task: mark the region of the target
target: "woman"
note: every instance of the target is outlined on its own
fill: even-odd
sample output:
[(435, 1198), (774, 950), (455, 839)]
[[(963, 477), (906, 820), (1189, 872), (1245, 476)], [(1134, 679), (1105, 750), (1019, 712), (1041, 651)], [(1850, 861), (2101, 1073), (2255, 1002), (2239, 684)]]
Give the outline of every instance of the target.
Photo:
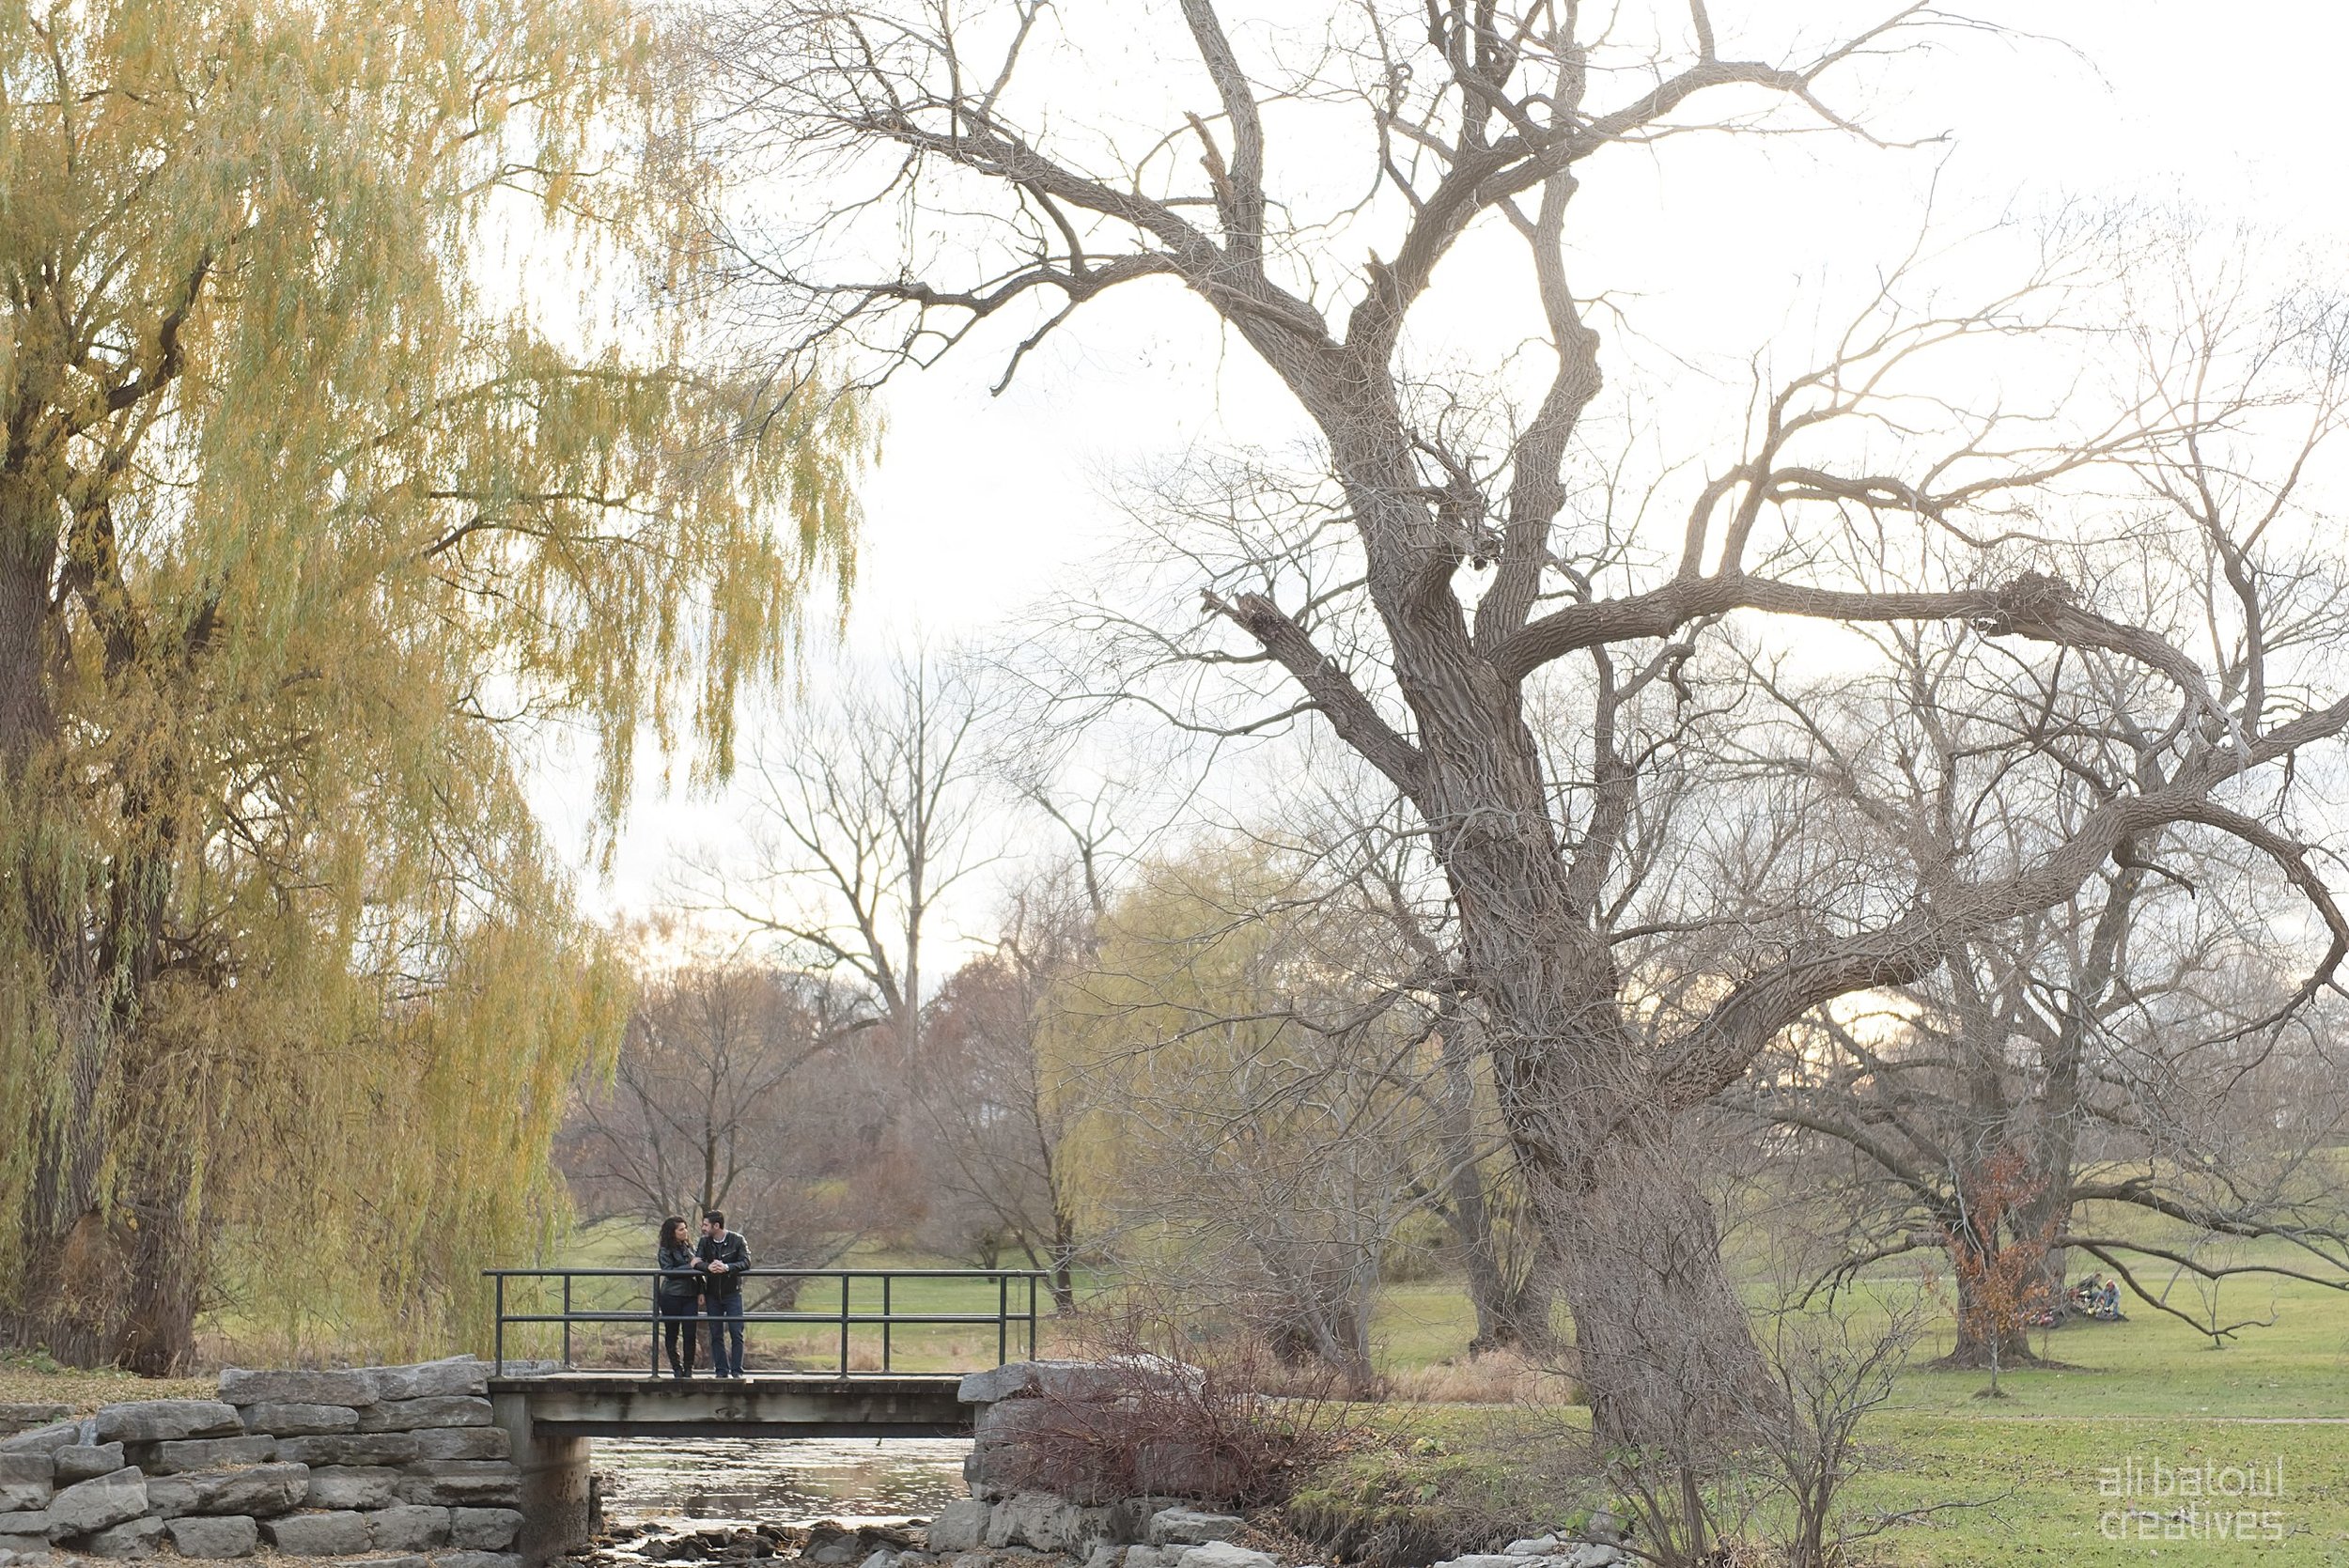
[[(698, 1300), (700, 1290), (696, 1254), (688, 1235), (685, 1219), (673, 1216), (663, 1220), (660, 1234), (658, 1267), (664, 1272), (655, 1281), (655, 1305), (674, 1377), (691, 1378), (696, 1354)], [(681, 1277), (686, 1271), (693, 1271), (694, 1277)]]

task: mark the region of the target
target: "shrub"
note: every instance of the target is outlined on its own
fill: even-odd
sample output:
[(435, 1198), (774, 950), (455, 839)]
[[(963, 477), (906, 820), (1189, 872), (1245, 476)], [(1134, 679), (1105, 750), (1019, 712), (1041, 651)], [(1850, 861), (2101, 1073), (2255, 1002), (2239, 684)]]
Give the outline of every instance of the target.
[(998, 1479), (1010, 1485), (1094, 1502), (1122, 1497), (1173, 1496), (1232, 1508), (1252, 1508), (1285, 1499), (1300, 1478), (1348, 1446), (1357, 1417), (1335, 1394), (1337, 1371), (1283, 1366), (1261, 1339), (1237, 1335), (1187, 1347), (1188, 1361), (1165, 1353), (1184, 1341), (1164, 1325), (1146, 1327), (1128, 1322), (1094, 1347), (1097, 1368), (1069, 1389), (1047, 1388), (1015, 1416), (1019, 1439), (1006, 1449)]

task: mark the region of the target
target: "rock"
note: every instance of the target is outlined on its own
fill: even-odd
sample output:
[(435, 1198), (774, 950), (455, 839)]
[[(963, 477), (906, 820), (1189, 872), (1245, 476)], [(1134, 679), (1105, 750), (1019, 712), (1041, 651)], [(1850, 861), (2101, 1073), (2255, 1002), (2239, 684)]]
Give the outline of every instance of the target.
[(862, 1561), (858, 1568), (895, 1568), (902, 1555), (899, 1551), (889, 1547), (881, 1547), (875, 1550)]
[(154, 1511), (169, 1518), (188, 1514), (243, 1514), (264, 1518), (285, 1514), (302, 1505), (307, 1492), (311, 1471), (303, 1465), (282, 1462), (159, 1478), (148, 1483), (150, 1498), (168, 1501), (158, 1500)]
[(1134, 1475), (1148, 1491), (1180, 1497), (1196, 1497), (1210, 1492), (1222, 1478), (1226, 1463), (1200, 1439), (1159, 1437), (1141, 1440), (1134, 1449)]
[(423, 1554), (401, 1554), (389, 1556), (370, 1556), (353, 1568), (429, 1568), (430, 1559)]
[(949, 1502), (931, 1521), (927, 1533), (927, 1549), (933, 1552), (959, 1552), (978, 1547), (988, 1531), (991, 1511), (986, 1502), (972, 1498)]
[(469, 1355), (412, 1365), (381, 1368), (375, 1371), (379, 1400), (405, 1400), (443, 1396), (486, 1395), (490, 1365)]
[(191, 1516), (173, 1519), (165, 1526), (175, 1552), (182, 1558), (208, 1559), (228, 1559), (251, 1555), (258, 1541), (258, 1526), (252, 1517), (240, 1515)]
[(1043, 1552), (1056, 1552), (1065, 1548), (1078, 1508), (1056, 1495), (1039, 1492), (1024, 1492), (994, 1507), (984, 1544), (991, 1548), (1023, 1545)]
[(277, 1457), (275, 1439), (268, 1434), (230, 1437), (178, 1440), (159, 1443), (136, 1456), (141, 1467), (151, 1476), (175, 1474), (227, 1467), (266, 1463)]
[(148, 1512), (147, 1486), (141, 1472), (132, 1466), (106, 1475), (80, 1482), (56, 1492), (48, 1506), (50, 1537), (52, 1541), (96, 1532)]
[(449, 1509), (449, 1545), (454, 1547), (491, 1552), (502, 1552), (511, 1547), (519, 1535), (524, 1518), (519, 1511), (507, 1508), (459, 1508)]
[(1084, 1560), (1082, 1568), (1119, 1568), (1126, 1548), (1112, 1545), (1103, 1544), (1093, 1548)]
[(15, 1434), (0, 1440), (0, 1453), (52, 1452), (58, 1448), (81, 1443), (80, 1422), (69, 1420)]
[(0, 1453), (0, 1511), (11, 1512), (43, 1508), (54, 1494), (55, 1470), (52, 1454), (43, 1452)]
[(1175, 1568), (1176, 1560), (1187, 1547), (1158, 1547), (1137, 1545), (1127, 1547), (1123, 1568)]
[(1273, 1560), (1267, 1554), (1242, 1547), (1229, 1541), (1221, 1540), (1187, 1548), (1176, 1560), (1175, 1568), (1276, 1568)]
[(956, 1394), (961, 1403), (983, 1405), (1038, 1394), (1066, 1400), (1108, 1399), (1133, 1386), (1137, 1374), (1133, 1369), (1112, 1362), (1059, 1359), (1043, 1359), (1010, 1363), (963, 1377)]
[[(1500, 1554), (1487, 1553), (1468, 1555), (1434, 1565), (1434, 1568), (1528, 1568), (1529, 1560)], [(1548, 1560), (1535, 1560), (1548, 1564)]]
[(359, 1424), (359, 1411), (351, 1406), (312, 1403), (270, 1403), (247, 1405), (242, 1408), (243, 1429), (252, 1433), (272, 1435), (280, 1438), (308, 1435), (355, 1432)]
[(394, 1502), (399, 1472), (382, 1467), (326, 1467), (311, 1468), (302, 1505), (308, 1508), (329, 1510), (366, 1510), (385, 1508)]
[(444, 1506), (400, 1504), (378, 1510), (366, 1515), (374, 1549), (412, 1551), (446, 1545), (449, 1542), (450, 1514)]
[(274, 1549), (287, 1555), (311, 1557), (351, 1555), (369, 1549), (370, 1533), (365, 1514), (351, 1511), (292, 1514), (262, 1523), (259, 1530)]
[(383, 1400), (359, 1413), (358, 1430), (365, 1432), (412, 1431), (422, 1428), (484, 1426), (490, 1423), (492, 1406), (487, 1398), (469, 1396), (433, 1396), (404, 1400)]
[(72, 1409), (67, 1405), (46, 1402), (0, 1402), (0, 1432), (18, 1434), (63, 1421), (70, 1417)]
[(975, 1416), (973, 1431), (974, 1440), (981, 1444), (997, 1444), (1016, 1440), (1024, 1434), (1039, 1427), (1050, 1427), (1057, 1419), (1066, 1420), (1059, 1402), (1044, 1399), (1016, 1398), (979, 1405)]
[(453, 1551), (434, 1554), (430, 1559), (431, 1568), (526, 1568), (525, 1558), (516, 1554), (477, 1551)]
[(410, 1466), (396, 1489), (400, 1501), (456, 1507), (516, 1507), (520, 1499), (520, 1470), (510, 1463), (498, 1461), (419, 1461)]
[(328, 1435), (281, 1437), (276, 1446), (279, 1458), (316, 1466), (399, 1466), (420, 1457), (441, 1457), (419, 1453), (420, 1434), (401, 1433)]
[(1543, 1557), (1560, 1554), (1562, 1548), (1559, 1537), (1553, 1533), (1535, 1538), (1522, 1539), (1511, 1542), (1502, 1550), (1502, 1555), (1510, 1557)]
[(232, 1434), (241, 1430), (235, 1408), (222, 1402), (207, 1400), (154, 1400), (103, 1405), (95, 1412), (90, 1427), (92, 1436), (81, 1439), (86, 1443), (162, 1441)]
[(148, 1511), (159, 1517), (168, 1520), (194, 1512), (195, 1490), (194, 1482), (184, 1477), (155, 1477), (148, 1481)]
[(0, 1530), (0, 1563), (45, 1560), (49, 1554), (49, 1544), (44, 1535), (33, 1536), (18, 1535)]
[[(69, 1483), (110, 1473), (124, 1467), (127, 1462), (123, 1444), (118, 1441), (94, 1445), (71, 1444), (55, 1449), (51, 1456), (55, 1467), (55, 1480), (61, 1483)], [(0, 1457), (0, 1478), (6, 1475), (6, 1459)]]
[(48, 1539), (50, 1514), (45, 1510), (35, 1510), (0, 1514), (0, 1535), (28, 1539), (37, 1538), (45, 1544)]
[(72, 1545), (74, 1550), (105, 1559), (141, 1559), (153, 1556), (165, 1529), (164, 1522), (157, 1518), (142, 1516), (90, 1533)]
[(511, 1437), (502, 1427), (490, 1425), (431, 1428), (409, 1434), (381, 1434), (384, 1437), (412, 1436), (412, 1458), (431, 1460), (505, 1460), (511, 1454)]
[(1562, 1560), (1569, 1568), (1615, 1568), (1631, 1560), (1626, 1552), (1616, 1545), (1606, 1543), (1585, 1543), (1571, 1549)]
[(965, 1483), (973, 1497), (989, 1501), (1000, 1500), (1012, 1495), (1024, 1476), (1028, 1466), (1015, 1450), (1002, 1446), (976, 1445), (964, 1460), (962, 1467)]
[(1243, 1527), (1243, 1521), (1237, 1516), (1206, 1513), (1186, 1508), (1170, 1508), (1154, 1514), (1147, 1523), (1146, 1541), (1153, 1546), (1179, 1545), (1197, 1546), (1232, 1540)]
[(220, 1399), (237, 1406), (281, 1404), (352, 1406), (371, 1405), (380, 1397), (376, 1369), (339, 1370), (285, 1369), (256, 1370), (227, 1369), (220, 1374)]
[(1121, 1511), (1113, 1506), (1079, 1506), (1072, 1504), (1071, 1509), (1057, 1521), (1060, 1539), (1057, 1550), (1082, 1560), (1097, 1548), (1129, 1541), (1137, 1530), (1120, 1528)]

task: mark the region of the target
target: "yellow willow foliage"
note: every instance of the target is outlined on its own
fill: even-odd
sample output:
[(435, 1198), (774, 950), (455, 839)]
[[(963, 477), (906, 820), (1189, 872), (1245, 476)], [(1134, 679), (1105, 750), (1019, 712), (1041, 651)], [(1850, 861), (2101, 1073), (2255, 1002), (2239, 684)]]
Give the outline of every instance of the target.
[(201, 1311), (234, 1331), (417, 1349), (480, 1327), (479, 1265), (529, 1253), (564, 1218), (546, 1157), (564, 1084), (614, 1042), (627, 1006), (613, 956), (581, 925), (522, 796), (521, 749), (563, 727), (597, 743), (604, 823), (621, 807), (640, 731), (726, 768), (739, 691), (785, 675), (800, 609), (823, 583), (847, 592), (855, 517), (850, 485), (871, 440), (855, 402), (803, 386), (777, 394), (718, 350), (685, 238), (710, 188), (656, 31), (625, 0), (0, 0), (0, 1332), (70, 1355), (159, 1368), (187, 1358)]

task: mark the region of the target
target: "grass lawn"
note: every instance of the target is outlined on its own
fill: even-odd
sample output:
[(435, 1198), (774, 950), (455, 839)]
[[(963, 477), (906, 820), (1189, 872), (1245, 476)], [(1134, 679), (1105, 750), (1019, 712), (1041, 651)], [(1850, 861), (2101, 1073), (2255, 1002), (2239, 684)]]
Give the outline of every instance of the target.
[[(2349, 1565), (2349, 1297), (2313, 1284), (2261, 1281), (2230, 1287), (2237, 1317), (2273, 1318), (2269, 1327), (2245, 1328), (2222, 1350), (2176, 1319), (2124, 1303), (2129, 1322), (2072, 1327), (2042, 1336), (2046, 1354), (2069, 1369), (2010, 1371), (2000, 1379), (2007, 1399), (1980, 1399), (1986, 1374), (1934, 1371), (1927, 1364), (1949, 1347), (1946, 1312), (1897, 1383), (1891, 1403), (1862, 1428), (1872, 1465), (1849, 1496), (1857, 1509), (1891, 1513), (1940, 1502), (1976, 1502), (1896, 1529), (1874, 1544), (1877, 1560), (1908, 1568), (2063, 1562), (2071, 1568), (2243, 1561)], [(2246, 1539), (2160, 1539), (2170, 1521), (2156, 1523), (2155, 1539), (2114, 1539), (2129, 1523), (2108, 1514), (2139, 1507), (2172, 1515), (2189, 1499), (2142, 1497), (2158, 1476), (2207, 1467), (2224, 1483), (2227, 1466), (2280, 1477), (2280, 1494), (2241, 1505), (2273, 1512), (2283, 1539), (2266, 1540), (2263, 1517)], [(1473, 1324), (1466, 1297), (1448, 1281), (1393, 1285), (1383, 1296), (1376, 1321), (1389, 1364), (1401, 1373), (1459, 1355)], [(1866, 1288), (1887, 1294), (1914, 1287), (1880, 1279)], [(2107, 1495), (2135, 1474), (2140, 1496)]]

